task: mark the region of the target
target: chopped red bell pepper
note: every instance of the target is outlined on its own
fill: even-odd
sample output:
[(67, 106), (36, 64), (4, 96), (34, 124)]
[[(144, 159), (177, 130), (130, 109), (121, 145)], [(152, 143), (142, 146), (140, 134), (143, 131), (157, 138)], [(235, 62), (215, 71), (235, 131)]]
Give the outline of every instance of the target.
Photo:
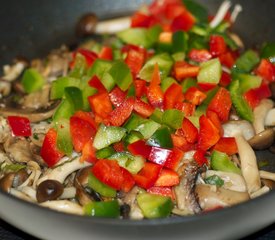
[(217, 113), (210, 110), (207, 110), (206, 113), (207, 119), (208, 117), (211, 121), (216, 127), (219, 131), (220, 136), (223, 136), (224, 131), (222, 125), (222, 124)]
[(181, 161), (184, 154), (181, 150), (175, 147), (172, 149), (172, 153), (171, 153), (166, 161), (164, 166), (167, 168), (174, 170), (176, 170), (177, 169), (180, 162)]
[(98, 55), (99, 58), (102, 59), (109, 60), (113, 60), (113, 51), (111, 47), (107, 46), (103, 46)]
[(191, 77), (196, 77), (198, 74), (200, 69), (199, 66), (192, 65), (187, 63), (183, 61), (178, 61), (174, 64), (173, 71), (175, 78), (179, 81), (181, 81), (186, 78)]
[(238, 152), (238, 148), (234, 137), (221, 137), (218, 142), (217, 142), (213, 148), (213, 150), (214, 150), (226, 153), (226, 154), (231, 155), (236, 154)]
[(138, 79), (134, 80), (135, 93), (137, 98), (141, 98), (142, 96), (147, 94), (147, 92), (146, 81), (144, 80), (143, 80)]
[(150, 161), (160, 165), (163, 166), (169, 157), (169, 156), (172, 152), (172, 150), (168, 149), (166, 149), (158, 147), (152, 147), (148, 159)]
[(101, 92), (103, 93), (98, 93), (94, 95), (88, 97), (88, 100), (91, 108), (94, 113), (104, 119), (105, 118), (107, 118), (109, 114), (113, 109), (112, 108), (112, 104), (110, 100), (109, 96), (107, 92)]
[(90, 82), (88, 82), (91, 87), (93, 87), (98, 90), (98, 93), (107, 92), (106, 88), (105, 87), (100, 80), (95, 74), (89, 81)]
[(102, 182), (111, 187), (117, 190), (120, 190), (122, 186), (124, 180), (123, 178), (123, 174), (121, 168), (118, 164), (117, 161), (113, 160), (99, 159), (94, 165), (91, 170), (94, 175)]
[(218, 91), (213, 98), (209, 104), (207, 109), (209, 110), (217, 113), (221, 122), (224, 122), (228, 120), (229, 114), (231, 107), (232, 103), (229, 91), (226, 89), (222, 87), (220, 87)]
[(147, 117), (151, 116), (154, 111), (154, 109), (150, 104), (146, 103), (143, 101), (139, 99), (136, 99), (135, 102), (134, 107), (134, 111), (136, 112), (143, 117), (147, 118)]
[(163, 168), (160, 173), (157, 180), (156, 181), (154, 185), (154, 186), (163, 187), (168, 187), (178, 185), (180, 180), (179, 177), (179, 175), (174, 170)]
[(19, 116), (8, 116), (7, 119), (10, 127), (12, 131), (13, 135), (18, 136), (27, 137), (32, 135), (31, 127), (30, 125), (30, 121), (28, 118)]
[(196, 108), (194, 104), (187, 102), (182, 102), (180, 103), (176, 103), (175, 105), (175, 109), (177, 109), (183, 112), (184, 112), (184, 116), (187, 117), (192, 116), (195, 112), (195, 108)]
[(211, 59), (212, 57), (212, 56), (208, 50), (204, 49), (191, 49), (191, 50), (188, 54), (188, 56), (192, 61), (199, 62), (199, 63), (207, 61)]
[(57, 148), (57, 133), (55, 129), (51, 128), (52, 129), (49, 129), (45, 136), (41, 149), (40, 154), (43, 159), (48, 166), (51, 167), (55, 165), (65, 154), (62, 152)]
[(145, 164), (143, 168), (138, 173), (138, 174), (133, 175), (135, 181), (137, 186), (147, 189), (153, 186), (155, 183), (157, 179), (162, 168), (162, 166), (154, 163), (149, 162), (145, 162)]
[(228, 73), (223, 71), (221, 77), (219, 84), (219, 85), (223, 87), (227, 87), (231, 82), (231, 75)]
[(255, 71), (257, 75), (261, 76), (264, 79), (271, 82), (274, 81), (275, 81), (275, 65), (274, 65), (269, 61), (266, 59), (262, 59), (259, 65), (256, 69)]
[(108, 121), (111, 125), (116, 126), (120, 126), (128, 119), (131, 114), (133, 110), (135, 101), (134, 98), (130, 97), (130, 98), (125, 99), (125, 101), (123, 102), (116, 108), (111, 112), (110, 113), (108, 117)]
[(220, 132), (219, 130), (214, 124), (211, 120), (204, 115), (202, 115), (199, 120), (200, 126), (199, 134), (198, 139), (198, 148), (202, 150), (207, 150), (211, 147), (217, 143), (220, 138)]
[(186, 140), (184, 136), (182, 136), (175, 134), (171, 134), (171, 136), (174, 147), (176, 147), (185, 152), (188, 151), (193, 150), (195, 147), (195, 145), (190, 143)]
[(165, 1), (168, 2), (165, 8), (165, 15), (167, 19), (171, 19), (171, 20), (182, 14), (186, 11), (187, 11), (185, 7), (183, 6), (182, 2), (178, 1), (174, 2), (176, 1), (173, 2)]
[(126, 57), (125, 62), (129, 67), (133, 75), (136, 76), (140, 71), (145, 61), (146, 57), (146, 50), (142, 48), (138, 48), (134, 49), (135, 48), (130, 48), (128, 52)]
[(173, 109), (177, 103), (181, 103), (184, 99), (184, 95), (182, 91), (182, 87), (178, 84), (177, 83), (173, 83), (165, 92), (164, 94), (163, 105), (164, 110), (171, 109)]
[(235, 63), (236, 59), (234, 55), (231, 51), (228, 51), (219, 55), (219, 59), (222, 65), (223, 65), (229, 68), (232, 68)]
[(153, 107), (157, 107), (162, 108), (163, 102), (163, 93), (160, 86), (160, 82), (161, 82), (159, 69), (158, 64), (155, 64), (154, 69), (152, 76), (152, 78), (149, 85), (147, 93), (147, 97), (150, 103)]
[(86, 49), (80, 48), (76, 50), (73, 54), (73, 60), (71, 64), (71, 66), (74, 66), (74, 60), (77, 53), (79, 53), (83, 56), (84, 56), (88, 67), (92, 66), (93, 63), (98, 57), (96, 53), (92, 51)]
[(82, 154), (80, 158), (80, 162), (84, 162), (85, 161), (91, 163), (95, 163), (97, 161), (96, 154), (96, 150), (93, 146), (93, 141), (91, 138), (84, 146), (82, 150)]
[(200, 91), (197, 87), (191, 87), (186, 91), (185, 96), (186, 101), (187, 101), (193, 104), (194, 105), (199, 105), (204, 101), (207, 96), (204, 92)]
[(142, 27), (147, 28), (155, 24), (158, 21), (151, 15), (147, 15), (143, 13), (139, 12), (136, 12), (131, 18), (131, 27), (135, 28), (136, 27)]
[(83, 111), (80, 110), (80, 111), (75, 112), (73, 116), (77, 117), (86, 121), (89, 122), (90, 125), (95, 129), (97, 129), (97, 125), (95, 121), (92, 113), (91, 112), (87, 112)]
[(196, 151), (194, 155), (194, 158), (198, 165), (201, 166), (208, 163), (208, 161), (206, 157), (205, 158), (206, 152), (206, 151), (200, 149), (196, 150)]
[(122, 174), (123, 180), (122, 184), (121, 185), (121, 190), (125, 192), (129, 192), (133, 187), (135, 185), (135, 181), (134, 178), (130, 172), (126, 169), (122, 167), (120, 169)]
[(139, 155), (145, 158), (145, 159), (149, 159), (148, 158), (150, 154), (151, 150), (152, 147), (147, 145), (146, 144), (144, 140), (139, 140), (135, 142), (128, 145), (127, 147), (130, 152), (134, 155)]
[(87, 121), (75, 116), (72, 116), (70, 119), (70, 129), (72, 140), (73, 145), (76, 152), (81, 152), (87, 142), (95, 136), (96, 130), (94, 127), (94, 125), (92, 125)]
[(219, 35), (211, 35), (210, 38), (209, 46), (211, 55), (214, 57), (218, 56), (226, 52), (227, 50), (226, 44), (223, 37)]
[(198, 130), (189, 119), (185, 118), (184, 119), (182, 123), (182, 129), (185, 139), (190, 143), (195, 143), (198, 139)]
[(119, 141), (121, 142), (118, 142), (113, 144), (113, 148), (114, 148), (116, 152), (121, 152), (125, 151), (125, 148), (123, 142)]
[(171, 187), (158, 187), (154, 186), (147, 189), (147, 191), (148, 193), (164, 196), (170, 197), (173, 201), (175, 199), (175, 195)]
[(126, 97), (127, 93), (123, 91), (118, 87), (116, 86), (109, 94), (110, 100), (115, 107), (117, 107), (124, 102), (124, 101)]
[(196, 21), (195, 17), (188, 11), (185, 11), (173, 19), (172, 23), (171, 24), (171, 30), (174, 32), (179, 31), (177, 30), (188, 31), (192, 28)]

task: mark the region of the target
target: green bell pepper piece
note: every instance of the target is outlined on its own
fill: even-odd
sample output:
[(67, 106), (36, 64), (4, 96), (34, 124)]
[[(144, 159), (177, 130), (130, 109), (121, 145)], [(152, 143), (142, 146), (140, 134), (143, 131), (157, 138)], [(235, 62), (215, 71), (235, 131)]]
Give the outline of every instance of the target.
[(65, 119), (69, 119), (74, 113), (74, 108), (70, 102), (67, 99), (63, 99), (62, 101), (55, 112), (53, 116), (53, 119), (54, 123), (58, 123), (59, 120), (65, 118)]
[(272, 42), (264, 44), (261, 50), (260, 55), (261, 58), (267, 58), (271, 61), (269, 62), (275, 63), (275, 42)]
[(83, 107), (83, 101), (82, 92), (79, 88), (75, 87), (67, 87), (64, 89), (64, 93), (65, 97), (70, 103), (73, 107), (74, 111), (81, 110)]
[(161, 86), (162, 92), (165, 92), (173, 83), (177, 83), (177, 82), (174, 78), (170, 77), (168, 77), (164, 78), (161, 82)]
[(218, 58), (215, 58), (201, 64), (201, 69), (200, 67), (199, 73), (197, 77), (198, 83), (205, 83), (214, 84), (218, 84), (220, 80), (222, 72), (221, 64)]
[(186, 52), (188, 48), (188, 34), (186, 32), (182, 31), (176, 31), (178, 32), (174, 32), (172, 38), (172, 49), (173, 53), (180, 52)]
[(96, 75), (99, 79), (103, 79), (102, 78), (104, 74), (105, 73), (109, 71), (109, 70), (112, 66), (112, 62), (107, 60), (101, 59), (96, 59), (93, 64), (87, 71), (87, 76), (91, 77), (89, 79)]
[(89, 86), (85, 86), (87, 87), (83, 88), (82, 93), (83, 109), (85, 111), (90, 111), (90, 105), (88, 99), (88, 97), (93, 95), (98, 92), (97, 91), (95, 88)]
[(210, 164), (212, 169), (214, 170), (227, 172), (231, 172), (239, 174), (241, 174), (241, 170), (231, 161), (226, 153), (221, 152), (214, 150), (211, 155), (211, 157)]
[(162, 123), (174, 129), (178, 129), (182, 127), (181, 126), (184, 116), (184, 113), (182, 111), (175, 109), (168, 109), (163, 112), (162, 121)]
[(116, 190), (113, 188), (105, 184), (95, 177), (94, 174), (90, 173), (88, 177), (88, 187), (89, 187), (101, 195), (101, 196), (114, 198), (115, 196), (116, 198)]
[(119, 127), (110, 126), (106, 126), (103, 124), (102, 123), (99, 127), (97, 132), (94, 138), (93, 145), (97, 150), (100, 149), (102, 149), (109, 146), (114, 143), (119, 142), (124, 136), (126, 132), (126, 129)]
[(68, 119), (66, 119), (62, 118), (64, 119), (59, 119), (59, 120), (56, 126), (57, 130), (57, 148), (64, 153), (69, 156), (71, 155), (73, 151), (73, 147), (70, 130), (70, 123)]
[(155, 108), (155, 109), (151, 116), (150, 115), (150, 119), (160, 124), (162, 123), (163, 110), (162, 112), (159, 108)]
[(145, 119), (138, 115), (134, 113), (133, 113), (123, 126), (123, 128), (124, 128), (129, 132), (136, 129), (137, 127), (146, 121)]
[(130, 131), (128, 134), (127, 133), (123, 139), (124, 144), (127, 146), (132, 143), (144, 138), (142, 134), (140, 132), (134, 130)]
[(155, 64), (157, 63), (159, 68), (161, 79), (162, 79), (166, 78), (169, 74), (173, 65), (173, 60), (169, 54), (167, 53), (162, 53), (154, 56), (147, 61), (139, 73), (139, 77), (144, 80), (149, 81), (147, 82), (151, 81), (152, 76)]
[(186, 7), (199, 21), (200, 22), (208, 22), (208, 12), (206, 8), (202, 5), (192, 0), (183, 0), (183, 2)]
[(41, 89), (43, 86), (45, 82), (45, 80), (41, 74), (35, 69), (31, 68), (25, 70), (21, 81), (23, 87), (26, 93), (31, 93)]
[(84, 76), (86, 74), (87, 66), (86, 60), (84, 56), (78, 53), (77, 52), (75, 59), (74, 66), (70, 73), (67, 75), (70, 77), (76, 78), (80, 78)]
[(189, 88), (195, 86), (193, 87), (197, 86), (197, 80), (193, 78), (187, 78), (183, 80), (181, 84), (183, 93), (185, 93)]
[(153, 135), (146, 141), (147, 145), (164, 148), (170, 149), (168, 148), (173, 148), (173, 141), (172, 143), (171, 133), (168, 127), (164, 126), (161, 127), (155, 131)]
[(146, 193), (140, 193), (137, 197), (137, 201), (138, 205), (142, 211), (142, 212), (146, 218), (160, 218), (169, 216), (172, 210), (173, 206), (173, 204), (171, 199), (172, 198), (159, 195), (157, 195)]
[(233, 68), (233, 74), (236, 73), (248, 73), (259, 63), (260, 59), (258, 55), (255, 51), (251, 50), (248, 50), (245, 52), (237, 59), (235, 64)]
[(215, 185), (219, 187), (222, 187), (224, 184), (223, 178), (222, 180), (219, 176), (215, 175), (214, 175), (207, 177), (205, 180), (205, 182), (206, 184)]
[(84, 208), (84, 214), (90, 216), (101, 217), (114, 218), (118, 218), (120, 215), (120, 208), (119, 204), (117, 200), (111, 200), (113, 201), (95, 202), (91, 202), (85, 205)]
[(143, 136), (146, 139), (150, 138), (154, 133), (161, 125), (158, 123), (150, 119), (144, 119), (144, 122), (142, 123), (138, 126), (137, 126), (135, 130), (140, 132)]
[(112, 146), (107, 146), (109, 147), (106, 147), (102, 149), (96, 151), (96, 158), (99, 159), (105, 159), (109, 157), (115, 153), (116, 152)]
[(260, 87), (260, 86), (262, 82), (262, 78), (258, 76), (248, 74), (240, 73), (235, 75), (236, 79), (240, 80), (239, 81), (240, 86), (240, 92), (243, 93), (244, 93), (251, 89)]

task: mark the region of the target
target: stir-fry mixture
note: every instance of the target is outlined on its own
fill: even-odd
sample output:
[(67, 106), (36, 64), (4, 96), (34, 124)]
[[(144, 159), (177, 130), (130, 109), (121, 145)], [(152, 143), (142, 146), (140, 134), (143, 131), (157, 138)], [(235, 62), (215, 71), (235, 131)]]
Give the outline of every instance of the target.
[[(1, 100), (0, 117), (0, 188), (13, 195), (42, 206), (70, 213), (100, 217), (140, 219), (197, 214), (202, 212), (234, 205), (254, 198), (270, 191), (275, 180), (275, 173), (259, 170), (255, 150), (269, 149), (274, 152), (275, 100), (275, 43), (266, 43), (258, 49), (246, 49), (238, 36), (230, 31), (242, 6), (231, 6), (230, 1), (225, 1), (214, 16), (210, 16), (204, 7), (190, 0), (156, 0), (148, 6), (143, 6), (130, 17), (95, 23), (95, 14), (84, 15), (78, 24), (78, 34), (87, 37), (74, 51), (64, 47), (53, 51), (44, 59), (35, 59), (30, 62), (18, 58), (13, 65), (6, 65), (0, 83)], [(97, 42), (93, 40), (95, 35), (103, 40)]]

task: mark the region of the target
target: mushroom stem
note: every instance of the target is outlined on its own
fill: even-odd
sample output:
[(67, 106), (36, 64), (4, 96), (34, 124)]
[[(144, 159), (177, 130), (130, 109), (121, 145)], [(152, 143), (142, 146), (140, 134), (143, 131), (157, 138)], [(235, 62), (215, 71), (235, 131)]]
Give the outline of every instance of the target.
[(274, 181), (275, 181), (275, 173), (262, 170), (260, 170), (259, 173), (260, 173), (260, 177), (264, 179), (268, 179)]
[(256, 191), (260, 189), (261, 185), (260, 178), (259, 170), (258, 169), (256, 157), (255, 153), (252, 148), (242, 135), (236, 135), (235, 138), (237, 145), (241, 163), (241, 166), (242, 174), (245, 180), (249, 194), (251, 194)]
[(253, 199), (269, 192), (270, 190), (270, 188), (266, 186), (263, 186), (263, 187), (259, 189), (259, 190), (255, 192), (250, 195), (251, 199)]
[(275, 126), (275, 108), (273, 108), (269, 110), (266, 115), (265, 120), (265, 125), (268, 126)]
[(113, 34), (117, 32), (121, 31), (130, 27), (131, 19), (130, 17), (122, 17), (118, 18), (112, 19), (98, 22), (95, 27), (95, 33), (98, 34)]
[(83, 209), (79, 204), (72, 202), (68, 200), (52, 200), (54, 201), (49, 201), (41, 203), (40, 206), (47, 207), (51, 209), (63, 212), (72, 214), (83, 215)]
[(66, 187), (68, 188), (64, 188), (62, 195), (58, 198), (60, 199), (70, 199), (75, 197), (76, 195), (76, 188), (74, 187)]
[(244, 137), (247, 140), (251, 139), (255, 134), (254, 128), (253, 128), (252, 124), (245, 120), (231, 120), (233, 121), (228, 121), (228, 122), (222, 125), (224, 132), (224, 137), (233, 137), (237, 134), (241, 133)]
[(272, 109), (273, 105), (274, 104), (272, 100), (268, 99), (263, 99), (257, 107), (255, 107), (253, 113), (254, 117), (253, 126), (255, 130), (256, 134), (257, 134), (265, 130), (265, 119), (267, 114), (270, 109)]

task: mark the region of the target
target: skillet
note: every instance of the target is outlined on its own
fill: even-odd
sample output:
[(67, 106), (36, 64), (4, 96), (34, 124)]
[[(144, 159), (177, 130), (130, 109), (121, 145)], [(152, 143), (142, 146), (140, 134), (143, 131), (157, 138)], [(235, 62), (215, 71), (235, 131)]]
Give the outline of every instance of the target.
[[(275, 210), (272, 206), (275, 200), (275, 193), (272, 192), (259, 198), (240, 205), (198, 216), (182, 217), (155, 220), (135, 221), (104, 219), (71, 216), (35, 206), (1, 192), (0, 197), (0, 216), (8, 222), (23, 230), (40, 238), (47, 239), (159, 239), (230, 239), (239, 238), (275, 222)], [(100, 18), (108, 18), (131, 12), (143, 2), (139, 0), (119, 0), (115, 1), (107, 0), (79, 1), (75, 0), (67, 1), (47, 1), (39, 2), (34, 0), (24, 1), (16, 1), (12, 0), (3, 2), (0, 12), (0, 27), (1, 31), (0, 40), (0, 65), (11, 62), (14, 56), (21, 55), (31, 58), (45, 56), (50, 49), (58, 47), (64, 43), (70, 45), (78, 42), (74, 35), (74, 26), (80, 16), (89, 11), (96, 12)], [(234, 29), (249, 47), (255, 47), (265, 41), (275, 41), (275, 33), (272, 27), (275, 19), (274, 12), (275, 2), (271, 0), (241, 0), (232, 2), (240, 2), (244, 9), (238, 19)], [(269, 164), (264, 170), (275, 171), (275, 156), (265, 151), (256, 153), (261, 161), (269, 160)], [(205, 0), (201, 1), (211, 12), (215, 11), (222, 1), (214, 0)], [(110, 10), (110, 3), (113, 8)]]

